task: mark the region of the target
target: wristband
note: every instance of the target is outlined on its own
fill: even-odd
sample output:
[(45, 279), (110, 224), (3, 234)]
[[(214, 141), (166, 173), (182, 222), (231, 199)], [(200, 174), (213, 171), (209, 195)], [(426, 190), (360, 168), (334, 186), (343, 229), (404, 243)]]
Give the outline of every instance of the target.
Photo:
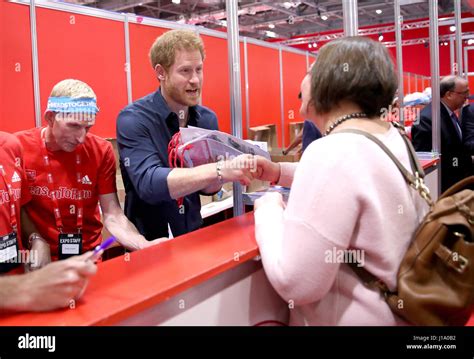
[(28, 241), (29, 247), (31, 250), (34, 241), (38, 239), (42, 239), (42, 237), (37, 233), (33, 233), (28, 237)]

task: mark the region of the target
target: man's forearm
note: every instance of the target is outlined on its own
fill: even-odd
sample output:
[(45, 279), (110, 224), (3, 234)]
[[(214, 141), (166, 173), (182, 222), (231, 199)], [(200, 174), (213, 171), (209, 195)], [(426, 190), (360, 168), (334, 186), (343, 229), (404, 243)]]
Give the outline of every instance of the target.
[(194, 167), (196, 168), (175, 168), (168, 175), (167, 180), (170, 196), (174, 199), (180, 198), (195, 192), (202, 190), (207, 193), (218, 191), (221, 185), (218, 180), (216, 167), (216, 163), (212, 163)]
[(117, 240), (121, 245), (130, 250), (137, 250), (143, 248), (147, 243), (146, 238), (140, 234), (136, 228), (127, 218), (121, 211), (115, 214), (111, 214), (107, 215), (104, 219), (104, 224), (107, 229)]
[(28, 291), (23, 290), (23, 285), (22, 280), (25, 275), (14, 275), (12, 276), (0, 277), (0, 312), (5, 311), (15, 311), (24, 309), (24, 303), (28, 295)]

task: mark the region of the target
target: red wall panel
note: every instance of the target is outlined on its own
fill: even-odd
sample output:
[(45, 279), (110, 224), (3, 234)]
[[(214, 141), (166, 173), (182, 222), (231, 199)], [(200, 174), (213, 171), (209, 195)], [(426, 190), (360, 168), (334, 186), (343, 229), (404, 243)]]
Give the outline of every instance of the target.
[(29, 20), (29, 7), (23, 5), (8, 3), (4, 1), (0, 1), (0, 119), (0, 131), (13, 132), (30, 128), (35, 127), (33, 87), (33, 79), (31, 57), (31, 42)]
[[(467, 64), (467, 68), (468, 72), (474, 72), (474, 49), (466, 51), (468, 55)], [(464, 49), (463, 51), (463, 62), (464, 60)], [(466, 66), (465, 64), (464, 66)]]
[(430, 79), (423, 79), (423, 88), (426, 89), (427, 87), (431, 87), (431, 83)]
[(300, 85), (306, 73), (306, 56), (285, 51), (282, 51), (283, 77), (283, 91), (284, 95), (283, 99), (284, 103), (284, 126), (283, 130), (284, 136), (284, 142), (283, 147), (287, 147), (290, 142), (290, 136), (289, 132), (290, 128), (290, 122), (297, 122), (305, 120), (299, 114), (299, 110), (301, 102), (298, 98), (298, 94), (300, 91)]
[(129, 27), (130, 49), (131, 68), (132, 80), (132, 99), (136, 100), (154, 91), (158, 88), (159, 84), (149, 59), (149, 51), (155, 39), (168, 29), (166, 29), (140, 24), (130, 24)]
[[(206, 56), (204, 63), (204, 80), (202, 96), (202, 104), (211, 109), (216, 113), (218, 120), (220, 131), (231, 133), (230, 89), (230, 78), (228, 68), (227, 40), (225, 39), (201, 35), (205, 46)], [(243, 69), (243, 62), (241, 62), (241, 69)], [(245, 89), (242, 82), (242, 90)], [(246, 112), (242, 112), (244, 118)], [(243, 119), (243, 127), (245, 127)]]
[(253, 127), (268, 124), (276, 124), (278, 144), (282, 148), (281, 133), (280, 93), (279, 58), (279, 52), (275, 49), (259, 46), (252, 44), (247, 44), (248, 48), (248, 67), (249, 87), (250, 127)]
[(404, 91), (408, 93), (408, 88), (409, 78), (407, 74), (404, 74), (403, 77), (403, 83)]
[(418, 88), (418, 92), (423, 92), (425, 88), (424, 86), (424, 82), (423, 78), (419, 78), (417, 79), (418, 85), (417, 84)]
[(115, 126), (118, 113), (127, 103), (124, 31), (124, 26), (122, 22), (81, 15), (60, 11), (37, 8), (37, 25), (40, 79), (41, 102), (41, 108), (43, 112), (52, 87), (61, 80), (68, 78), (74, 78), (85, 82), (92, 87), (97, 96), (100, 111), (96, 124), (91, 131), (99, 136), (115, 138)]
[(417, 91), (417, 81), (414, 75), (412, 74), (410, 74), (410, 85), (409, 90), (410, 88), (410, 93)]
[(474, 77), (472, 76), (468, 76), (468, 81), (469, 89), (471, 94), (474, 93)]
[(245, 65), (244, 48), (244, 44), (242, 41), (240, 44), (240, 50), (241, 78), (241, 86), (242, 108), (242, 138), (247, 139), (248, 137), (247, 121), (246, 104), (246, 93), (245, 70)]

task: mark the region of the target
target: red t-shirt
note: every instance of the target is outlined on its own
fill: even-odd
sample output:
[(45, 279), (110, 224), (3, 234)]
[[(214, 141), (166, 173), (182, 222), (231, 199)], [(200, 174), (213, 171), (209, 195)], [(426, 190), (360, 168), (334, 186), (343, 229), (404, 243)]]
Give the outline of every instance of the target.
[[(17, 238), (20, 250), (23, 249), (21, 238), (20, 213), (21, 206), (28, 202), (31, 198), (28, 190), (28, 186), (25, 177), (22, 149), (20, 143), (16, 137), (10, 134), (4, 132), (0, 132), (0, 165), (2, 165), (5, 172), (5, 178), (0, 174), (0, 236), (4, 236), (14, 231), (11, 224), (10, 199), (9, 193), (6, 182), (12, 186), (13, 195), (16, 209), (16, 220), (18, 229)], [(20, 272), (22, 267), (21, 265)]]
[[(24, 149), (25, 167), (26, 175), (32, 199), (26, 208), (28, 214), (40, 233), (50, 244), (52, 260), (58, 260), (58, 242), (59, 230), (56, 224), (53, 201), (51, 197), (51, 191), (55, 191), (64, 228), (63, 233), (78, 233), (77, 223), (78, 191), (82, 191), (83, 223), (82, 233), (83, 241), (83, 253), (92, 249), (102, 242), (101, 232), (103, 227), (98, 206), (99, 196), (116, 192), (116, 162), (111, 143), (92, 134), (87, 134), (85, 142), (77, 148), (76, 152), (54, 151), (47, 150), (51, 171), (53, 175), (53, 185), (48, 184), (47, 177), (50, 169), (44, 164), (41, 134), (42, 129), (37, 128), (16, 133)], [(76, 154), (77, 150), (81, 157), (81, 165), (79, 169), (82, 177), (82, 186), (78, 188), (77, 179)]]

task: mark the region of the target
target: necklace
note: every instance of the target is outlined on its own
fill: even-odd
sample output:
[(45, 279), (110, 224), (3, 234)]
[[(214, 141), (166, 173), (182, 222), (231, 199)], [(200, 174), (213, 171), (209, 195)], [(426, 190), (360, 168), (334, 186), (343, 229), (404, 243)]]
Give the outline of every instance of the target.
[(363, 118), (367, 118), (367, 116), (366, 114), (362, 112), (357, 112), (359, 113), (353, 113), (345, 115), (336, 119), (326, 131), (325, 134), (325, 136), (329, 135), (336, 127), (345, 121), (350, 120), (348, 119)]

